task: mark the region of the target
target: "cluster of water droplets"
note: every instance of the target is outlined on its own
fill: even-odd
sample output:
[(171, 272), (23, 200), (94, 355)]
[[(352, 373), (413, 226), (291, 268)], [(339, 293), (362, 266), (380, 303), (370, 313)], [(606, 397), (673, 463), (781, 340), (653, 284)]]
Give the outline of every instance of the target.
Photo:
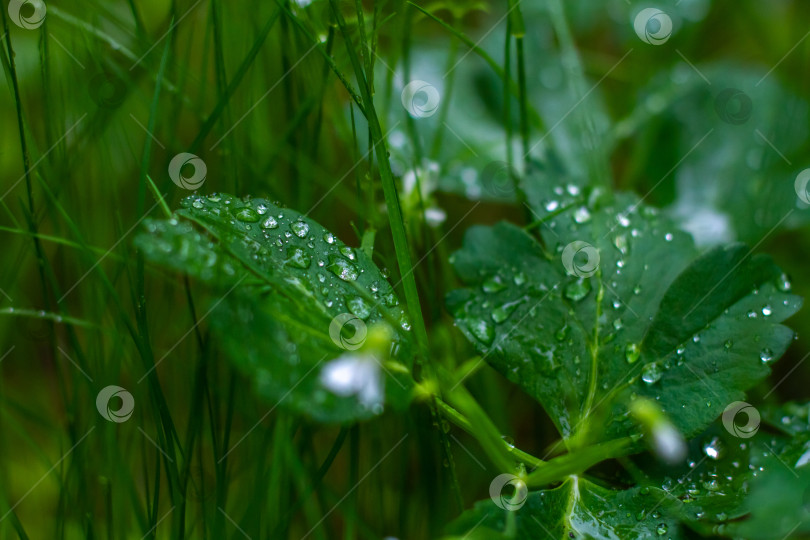
[(237, 271), (233, 264), (226, 258), (220, 256), (218, 249), (210, 239), (197, 231), (190, 223), (174, 218), (167, 220), (155, 220), (149, 219), (145, 221), (146, 230), (151, 234), (148, 239), (139, 239), (138, 244), (148, 258), (159, 261), (163, 261), (180, 270), (191, 270), (204, 281), (209, 281), (219, 277), (231, 278), (235, 276)]
[(490, 273), (483, 271), (480, 288), (483, 297), (475, 297), (467, 307), (461, 312), (456, 314), (457, 319), (464, 319), (466, 326), (476, 339), (483, 344), (488, 346), (492, 344), (496, 336), (496, 327), (510, 321), (521, 306), (531, 306), (529, 316), (536, 316), (536, 306), (541, 298), (549, 291), (545, 285), (539, 285), (530, 281), (526, 271), (513, 267)]
[[(230, 244), (237, 243), (248, 252), (251, 259), (262, 268), (272, 273), (280, 268), (290, 268), (301, 271), (301, 275), (293, 275), (287, 278), (287, 282), (320, 298), (325, 306), (334, 313), (349, 312), (364, 320), (376, 317), (375, 313), (382, 308), (388, 309), (398, 320), (403, 331), (410, 331), (410, 324), (393, 291), (383, 275), (381, 279), (367, 273), (363, 265), (359, 264), (359, 255), (355, 250), (339, 241), (334, 235), (302, 216), (261, 199), (242, 199), (222, 194), (213, 194), (206, 197), (193, 195), (183, 200), (182, 206), (198, 216), (209, 216), (215, 220), (229, 224), (234, 232), (222, 239)], [(366, 294), (358, 294), (358, 289), (364, 289)]]

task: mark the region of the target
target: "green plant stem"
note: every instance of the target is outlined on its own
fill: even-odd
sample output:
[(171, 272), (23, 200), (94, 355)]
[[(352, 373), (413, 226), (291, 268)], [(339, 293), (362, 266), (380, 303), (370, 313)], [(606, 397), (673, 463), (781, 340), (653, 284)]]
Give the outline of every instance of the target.
[[(478, 440), (478, 435), (475, 428), (467, 418), (457, 410), (436, 396), (435, 399), (439, 412), (448, 420)], [(517, 460), (526, 464), (532, 467), (536, 467), (544, 464), (544, 461), (515, 447), (512, 447), (502, 439), (500, 439), (506, 452), (513, 455)]]
[[(480, 47), (471, 39), (447, 23), (421, 7), (409, 1), (407, 3), (420, 11), (432, 20), (439, 24), (468, 47), (486, 62), (496, 75), (501, 78), (504, 78), (505, 70), (484, 50)], [(541, 131), (544, 127), (544, 123), (539, 113), (527, 101), (527, 105), (531, 120)], [(509, 92), (514, 96), (519, 98), (520, 95), (517, 84), (509, 77)]]
[(620, 457), (626, 455), (631, 446), (633, 439), (629, 437), (625, 437), (581, 449), (550, 460), (525, 477), (526, 484), (530, 487), (541, 487), (560, 480), (567, 476), (580, 473), (605, 460)]
[(381, 127), (373, 102), (370, 88), (357, 55), (351, 45), (351, 36), (336, 0), (330, 0), (331, 7), (347, 46), (347, 50), (359, 85), (376, 155), (395, 248), (396, 255), (405, 294), (406, 302), (412, 321), (421, 359), (426, 362), (428, 356), (428, 344), (427, 333), (422, 313), (407, 236), (395, 184)]
[(610, 175), (611, 169), (601, 141), (596, 131), (595, 122), (595, 112), (593, 104), (587, 100), (587, 84), (583, 66), (567, 21), (562, 0), (546, 0), (553, 28), (560, 42), (562, 64), (566, 70), (572, 92), (580, 105), (575, 108), (573, 113), (582, 126), (582, 131), (588, 140), (586, 146), (592, 149), (587, 153), (589, 177), (594, 184), (609, 188), (612, 182)]
[[(476, 438), (492, 462), (503, 472), (515, 472), (516, 462), (524, 462), (532, 466), (540, 466), (543, 461), (517, 449), (506, 443), (496, 427), (477, 402), (462, 386), (448, 393), (446, 397), (453, 407), (449, 406), (438, 399), (439, 409), (453, 422)], [(453, 408), (458, 409), (450, 413)]]

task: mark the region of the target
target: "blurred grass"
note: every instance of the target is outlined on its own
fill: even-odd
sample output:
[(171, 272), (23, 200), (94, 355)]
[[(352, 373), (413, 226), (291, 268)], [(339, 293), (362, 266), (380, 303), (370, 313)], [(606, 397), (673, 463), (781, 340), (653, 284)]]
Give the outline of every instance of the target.
[[(365, 118), (334, 70), (360, 95), (359, 85), (327, 2), (48, 2), (45, 23), (36, 31), (17, 28), (4, 12), (0, 158), (0, 538), (435, 538), (460, 505), (484, 498), (493, 470), (473, 441), (439, 423), (436, 430), (429, 410), (417, 404), (407, 418), (390, 415), (357, 427), (320, 426), (275, 410), (251, 396), (250, 384), (224, 362), (203, 321), (211, 299), (202, 287), (144, 265), (132, 248), (130, 232), (146, 214), (159, 215), (147, 174), (173, 209), (187, 192), (176, 187), (165, 171), (171, 158), (182, 151), (200, 155), (209, 171), (203, 190), (267, 196), (306, 212), (350, 244), (359, 245), (364, 231), (377, 230), (374, 258), (397, 282), (397, 263), (376, 166), (361, 159), (370, 148)], [(570, 44), (554, 38), (564, 22), (544, 10), (544, 2), (522, 6), (527, 73), (522, 75), (514, 44), (507, 71), (513, 80), (505, 82), (447, 29), (401, 1), (365, 3), (365, 37), (377, 44), (374, 56), (360, 44), (355, 2), (338, 2), (365, 72), (374, 69), (375, 103), (384, 133), (405, 134), (416, 150), (405, 155), (405, 170), (423, 166), (427, 154), (444, 170), (467, 151), (446, 126), (491, 126), (492, 118), (463, 115), (464, 106), (496, 110), (500, 132), (513, 136), (515, 161), (567, 111), (546, 98), (544, 81), (560, 77), (561, 55), (578, 54), (587, 79), (578, 83), (583, 94), (608, 72), (587, 107), (602, 105), (615, 122), (639, 108), (642, 91), (656, 75), (685, 64), (674, 48), (700, 68), (712, 61), (733, 60), (771, 76), (795, 96), (810, 97), (809, 39), (784, 56), (805, 35), (810, 5), (794, 2), (683, 1), (685, 17), (666, 48), (646, 46), (632, 32), (631, 15), (640, 7), (619, 1), (550, 3), (564, 7), (572, 35)], [(454, 283), (446, 259), (470, 224), (518, 218), (524, 211), (490, 201), (478, 205), (452, 190), (408, 205), (401, 194), (433, 358), (459, 365), (473, 354), (448, 321), (441, 298)], [(595, 154), (590, 174), (646, 194), (684, 156), (678, 140), (668, 129), (650, 129), (620, 141), (609, 170)], [(541, 409), (487, 369), (468, 385), (501, 430), (526, 450), (539, 452), (556, 438)], [(504, 67), (508, 3), (417, 3), (466, 36)], [(760, 247), (794, 276), (794, 291), (810, 297), (805, 279), (810, 241), (806, 227), (769, 234)], [(399, 89), (414, 78), (445, 84), (442, 113), (418, 125), (399, 104)], [(134, 416), (122, 425), (105, 422), (93, 406), (98, 391), (111, 383), (132, 392), (136, 404)], [(790, 321), (800, 340), (775, 367), (776, 382), (810, 352), (806, 309)], [(806, 400), (810, 364), (801, 364), (775, 394), (786, 399)], [(443, 82), (428, 73), (445, 73), (450, 65), (497, 79), (492, 95), (479, 92), (460, 73)], [(421, 212), (425, 204), (435, 202), (448, 213), (441, 228), (426, 227)], [(789, 154), (793, 173), (805, 168), (808, 154), (805, 140)], [(676, 195), (673, 178), (652, 199), (667, 206)], [(478, 151), (476, 127), (460, 132)], [(746, 178), (707, 179), (747, 188)], [(17, 113), (26, 137), (27, 171)], [(631, 47), (632, 57), (611, 70)], [(568, 127), (574, 137), (584, 136), (581, 127)], [(7, 52), (13, 46), (14, 78)], [(504, 87), (518, 95), (504, 101)], [(160, 367), (138, 382), (157, 361)]]

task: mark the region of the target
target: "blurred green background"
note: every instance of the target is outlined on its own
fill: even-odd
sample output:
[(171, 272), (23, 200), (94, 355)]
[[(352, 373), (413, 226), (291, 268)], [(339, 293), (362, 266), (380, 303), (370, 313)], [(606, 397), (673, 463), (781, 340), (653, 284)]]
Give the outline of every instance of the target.
[[(0, 176), (0, 538), (236, 538), (435, 537), (463, 508), (484, 497), (494, 471), (471, 439), (434, 420), (424, 404), (357, 426), (323, 426), (287, 413), (251, 395), (251, 382), (230, 367), (209, 337), (204, 319), (213, 299), (208, 290), (140, 260), (131, 243), (145, 216), (160, 216), (155, 190), (174, 208), (190, 193), (171, 182), (169, 160), (182, 151), (200, 156), (208, 171), (201, 191), (266, 197), (306, 213), (355, 247), (365, 231), (376, 230), (375, 262), (399, 280), (379, 179), (367, 158), (368, 132), (363, 116), (324, 59), (330, 53), (342, 73), (352, 73), (327, 0), (247, 2), (214, 0), (151, 2), (137, 0), (48, 2), (43, 23), (27, 30), (16, 23), (36, 19), (42, 7), (25, 3), (16, 22), (6, 0), (3, 5)], [(376, 106), (386, 134), (415, 261), (431, 342), (431, 354), (452, 367), (474, 355), (443, 309), (444, 294), (456, 286), (447, 259), (471, 224), (533, 220), (510, 186), (492, 175), (499, 162), (510, 161), (521, 176), (526, 141), (532, 150), (528, 160), (583, 185), (597, 174), (663, 208), (704, 246), (738, 239), (770, 254), (793, 278), (794, 293), (808, 297), (808, 208), (794, 190), (794, 179), (808, 161), (809, 3), (784, 1), (565, 2), (566, 15), (578, 56), (567, 55), (542, 0), (522, 3), (528, 116), (513, 96), (505, 100), (503, 78), (453, 32), (467, 37), (517, 82), (520, 76), (514, 44), (506, 51), (510, 3), (454, 0), (415, 2), (447, 23), (451, 31), (401, 0), (365, 2), (365, 33), (374, 50), (363, 47), (353, 1), (339, 3), (355, 35), (350, 45), (374, 65)], [(541, 408), (486, 367), (467, 383), (502, 432), (528, 452), (541, 452), (557, 438)], [(800, 336), (753, 398), (807, 400), (810, 315), (806, 309), (787, 322)], [(107, 385), (123, 386), (135, 397), (134, 415), (121, 425), (105, 421), (95, 409), (96, 394)], [(436, 114), (413, 119), (402, 105), (401, 89), (416, 79), (436, 87), (441, 100)], [(660, 46), (643, 42), (633, 29), (635, 14), (653, 5), (672, 19), (673, 34)], [(569, 86), (578, 61), (585, 73), (583, 100)], [(157, 359), (159, 377), (138, 382)]]

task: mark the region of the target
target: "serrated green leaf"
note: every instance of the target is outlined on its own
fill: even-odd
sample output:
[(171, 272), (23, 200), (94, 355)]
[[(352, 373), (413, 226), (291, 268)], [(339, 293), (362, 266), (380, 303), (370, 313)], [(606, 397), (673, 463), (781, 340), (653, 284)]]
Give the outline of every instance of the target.
[(763, 407), (761, 413), (763, 422), (762, 429), (751, 440), (751, 453), (750, 476), (746, 496), (740, 506), (740, 511), (746, 513), (746, 518), (721, 528), (719, 532), (726, 535), (742, 538), (760, 539), (805, 537), (810, 531), (810, 426), (808, 419), (810, 404), (787, 403), (780, 406)]
[(646, 135), (656, 140), (664, 133), (674, 143), (663, 149), (661, 144), (637, 145), (651, 154), (637, 161), (646, 163), (638, 173), (654, 184), (688, 154), (673, 176), (674, 193), (662, 198), (664, 186), (656, 189), (652, 196), (662, 204), (675, 196), (666, 211), (686, 229), (694, 233), (699, 245), (711, 245), (736, 240), (755, 243), (775, 228), (790, 228), (806, 223), (807, 215), (794, 189), (794, 181), (799, 170), (796, 165), (806, 151), (808, 132), (806, 118), (809, 108), (807, 100), (790, 92), (773, 73), (767, 77), (759, 70), (725, 62), (697, 65), (701, 75), (685, 64), (659, 75), (641, 92), (639, 111), (648, 121)]
[(682, 462), (674, 465), (662, 463), (649, 454), (642, 454), (634, 458), (635, 463), (645, 476), (640, 482), (646, 485), (663, 489), (668, 495), (684, 502), (677, 510), (678, 517), (698, 532), (709, 533), (716, 526), (744, 516), (747, 512), (740, 507), (747, 493), (748, 484), (752, 477), (751, 457), (753, 452), (751, 440), (734, 436), (716, 421), (711, 427), (690, 441), (687, 456)]
[(557, 488), (529, 493), (521, 507), (514, 511), (504, 509), (491, 500), (477, 502), (474, 508), (463, 513), (447, 530), (453, 538), (481, 539), (532, 538), (544, 539), (587, 538), (624, 539), (629, 538), (683, 538), (677, 520), (668, 516), (677, 514), (682, 503), (662, 490), (654, 488), (633, 488), (626, 490), (612, 490), (603, 488), (581, 477), (570, 476)]
[[(137, 236), (136, 243), (148, 259), (208, 282), (220, 292), (209, 317), (227, 355), (252, 378), (260, 394), (273, 404), (281, 404), (323, 421), (344, 421), (377, 415), (383, 409), (362, 396), (373, 396), (374, 376), (385, 381), (386, 402), (400, 408), (409, 401), (412, 342), (408, 321), (390, 284), (363, 251), (350, 248), (316, 222), (299, 213), (263, 199), (240, 199), (222, 193), (204, 197), (195, 195), (185, 199), (175, 219), (146, 222), (147, 232)], [(357, 361), (369, 380), (354, 392), (337, 392), (322, 383), (323, 371), (332, 361)], [(361, 347), (365, 334), (382, 324), (391, 329), (390, 350), (369, 351)], [(335, 318), (345, 314), (354, 321), (347, 326)]]
[[(688, 438), (704, 430), (729, 405), (769, 372), (768, 364), (782, 355), (794, 333), (778, 323), (797, 311), (801, 299), (780, 290), (781, 273), (766, 256), (754, 256), (742, 245), (719, 248), (698, 257), (690, 236), (677, 230), (654, 209), (642, 207), (636, 198), (620, 194), (614, 202), (601, 202), (596, 196), (587, 206), (575, 189), (535, 210), (544, 219), (538, 229), (543, 244), (518, 227), (503, 223), (490, 227), (473, 227), (466, 235), (463, 248), (454, 255), (453, 265), (466, 288), (449, 294), (448, 305), (459, 327), (494, 368), (539, 400), (566, 440), (578, 434), (582, 443), (610, 439), (639, 432), (626, 407), (635, 395), (653, 399)], [(562, 256), (571, 245), (578, 254), (566, 269)]]

